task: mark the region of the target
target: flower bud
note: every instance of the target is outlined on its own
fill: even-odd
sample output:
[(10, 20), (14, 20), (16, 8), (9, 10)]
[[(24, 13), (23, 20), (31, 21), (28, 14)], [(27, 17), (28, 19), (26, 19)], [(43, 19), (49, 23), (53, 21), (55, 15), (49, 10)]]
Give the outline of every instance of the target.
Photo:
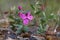
[(22, 8), (22, 6), (18, 6), (18, 9), (21, 10)]

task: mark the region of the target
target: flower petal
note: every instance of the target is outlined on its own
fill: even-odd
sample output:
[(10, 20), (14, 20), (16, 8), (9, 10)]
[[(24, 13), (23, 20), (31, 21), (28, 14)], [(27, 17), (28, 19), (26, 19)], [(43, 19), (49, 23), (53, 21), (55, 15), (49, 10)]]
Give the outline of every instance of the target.
[(27, 17), (30, 21), (31, 19), (32, 21), (33, 17), (30, 13), (31, 12), (26, 13), (28, 14)]
[(33, 16), (28, 16), (28, 19), (31, 20), (33, 19)]
[(24, 15), (22, 12), (18, 12), (20, 13), (18, 14), (21, 19), (26, 19), (25, 13)]
[(28, 19), (24, 19), (23, 22), (24, 25), (26, 25), (30, 22), (29, 21)]

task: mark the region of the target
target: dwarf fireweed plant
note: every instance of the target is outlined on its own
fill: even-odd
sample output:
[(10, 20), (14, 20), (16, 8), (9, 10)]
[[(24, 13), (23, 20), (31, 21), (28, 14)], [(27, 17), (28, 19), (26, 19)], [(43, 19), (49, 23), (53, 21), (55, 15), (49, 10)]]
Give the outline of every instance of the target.
[(22, 32), (27, 32), (28, 31), (27, 28), (28, 30), (27, 24), (28, 26), (29, 22), (33, 20), (33, 16), (30, 11), (26, 12), (26, 13), (21, 11), (24, 11), (22, 10), (22, 6), (18, 6), (18, 9), (15, 10), (17, 10), (15, 14), (13, 16), (12, 11), (9, 17), (11, 21), (10, 22), (11, 27), (12, 25), (11, 29), (15, 31), (17, 35), (18, 34)]
[[(39, 34), (43, 34), (41, 35), (45, 34), (45, 33), (47, 30), (49, 26), (49, 23), (53, 23), (50, 21), (55, 21), (53, 22), (57, 23), (57, 15), (55, 14), (54, 13), (52, 10), (51, 11), (49, 7), (48, 9), (44, 1), (42, 4), (40, 1), (36, 1), (35, 4), (31, 4), (32, 12), (33, 13), (35, 14), (33, 14), (35, 17), (34, 21), (35, 19), (36, 23), (37, 25), (38, 23), (38, 28), (37, 33)], [(50, 10), (49, 12), (48, 14), (48, 10)]]

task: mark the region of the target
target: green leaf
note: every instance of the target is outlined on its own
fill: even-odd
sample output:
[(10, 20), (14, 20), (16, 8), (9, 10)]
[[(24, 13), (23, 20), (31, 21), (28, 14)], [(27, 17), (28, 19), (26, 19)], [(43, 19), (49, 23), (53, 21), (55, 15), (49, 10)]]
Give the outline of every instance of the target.
[(28, 31), (28, 27), (25, 26), (24, 29), (25, 33), (26, 32)]
[(30, 5), (33, 10), (35, 10), (35, 8), (32, 4)]
[(23, 26), (21, 25), (16, 25), (17, 27), (17, 31), (16, 32), (17, 34), (22, 32), (21, 31), (21, 30)]
[(16, 25), (17, 24), (21, 24), (21, 20), (19, 18), (15, 18)]
[(12, 25), (11, 29), (14, 31), (15, 30), (15, 26), (11, 23), (11, 27)]
[(41, 11), (40, 10), (38, 11), (34, 14), (38, 14), (38, 16)]
[(14, 19), (12, 15), (9, 16), (10, 19)]

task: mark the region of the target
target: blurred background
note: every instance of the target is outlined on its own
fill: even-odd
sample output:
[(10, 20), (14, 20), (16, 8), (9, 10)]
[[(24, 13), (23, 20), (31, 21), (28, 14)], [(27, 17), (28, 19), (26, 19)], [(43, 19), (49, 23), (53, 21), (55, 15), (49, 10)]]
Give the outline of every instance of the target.
[[(47, 16), (49, 16), (49, 14), (54, 13), (54, 15), (58, 15), (58, 20), (56, 19), (58, 21), (50, 21), (49, 24), (50, 30), (54, 30), (56, 26), (58, 24), (60, 26), (60, 5), (60, 0), (0, 0), (0, 27), (8, 28), (7, 27), (9, 26), (9, 22), (8, 17), (9, 13), (7, 14), (4, 13), (7, 11), (11, 11), (11, 10), (15, 12), (16, 11), (15, 8), (16, 10), (19, 5), (23, 7), (23, 10), (28, 11), (32, 11), (32, 14), (35, 16), (33, 13), (33, 11), (30, 5), (31, 4), (35, 5), (35, 2), (40, 1), (42, 4), (43, 2), (46, 8), (46, 12), (45, 10)], [(59, 31), (60, 29), (60, 27), (59, 27), (57, 30)], [(40, 19), (38, 18), (34, 17), (37, 18), (35, 19)], [(37, 20), (38, 22), (39, 25), (39, 21)], [(32, 21), (32, 23), (33, 23), (33, 22)], [(56, 23), (57, 23), (57, 24), (56, 24)]]
[[(16, 6), (17, 7), (19, 5), (23, 6), (23, 7), (25, 10), (32, 9), (30, 8), (30, 4), (34, 4), (35, 2), (38, 1), (38, 0), (0, 0), (0, 9), (1, 11), (6, 11), (9, 10), (12, 7)], [(57, 9), (60, 7), (60, 0), (44, 0), (46, 2), (46, 6), (50, 7), (50, 8)], [(40, 2), (41, 0), (39, 0)], [(43, 0), (42, 0), (43, 1)]]

